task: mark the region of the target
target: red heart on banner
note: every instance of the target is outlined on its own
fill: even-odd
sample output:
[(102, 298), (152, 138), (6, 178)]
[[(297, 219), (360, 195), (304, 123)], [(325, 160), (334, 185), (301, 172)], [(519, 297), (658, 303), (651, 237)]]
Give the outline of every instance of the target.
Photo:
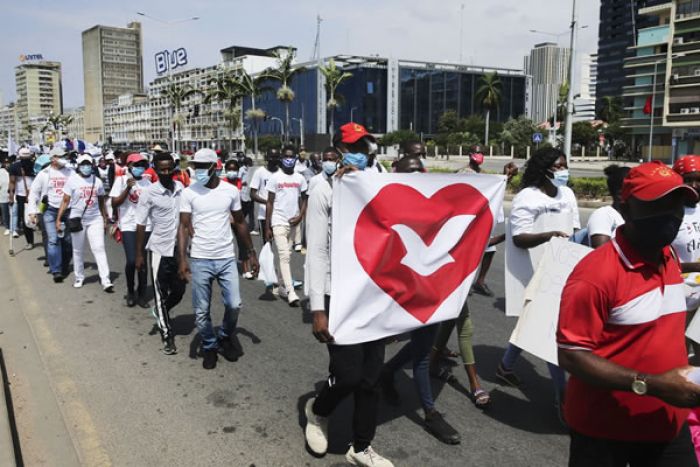
[[(441, 305), (479, 265), (493, 227), (493, 216), (489, 207), (489, 201), (473, 186), (462, 183), (448, 186), (439, 190), (429, 198), (409, 186), (398, 184), (387, 185), (364, 207), (357, 221), (354, 236), (354, 249), (360, 264), (373, 281), (409, 313), (421, 322), (426, 323)], [(426, 250), (432, 248), (443, 249), (442, 261), (432, 263), (433, 267), (422, 268), (407, 260), (422, 252), (408, 251), (404, 241), (411, 240), (412, 235), (413, 241), (409, 245), (414, 251), (417, 243)], [(446, 237), (439, 235), (448, 222), (469, 219), (462, 216), (475, 216), (463, 232), (457, 227), (457, 236), (452, 235), (451, 244), (433, 244), (437, 236), (438, 242)]]

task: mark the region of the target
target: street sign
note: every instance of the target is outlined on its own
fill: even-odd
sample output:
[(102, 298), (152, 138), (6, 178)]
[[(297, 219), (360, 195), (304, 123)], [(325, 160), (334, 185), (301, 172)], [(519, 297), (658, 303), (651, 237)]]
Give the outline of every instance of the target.
[(535, 133), (532, 135), (532, 139), (533, 143), (538, 144), (540, 144), (543, 140), (543, 136), (542, 134), (538, 132), (539, 133)]
[(156, 71), (158, 75), (165, 73), (173, 69), (184, 66), (188, 63), (187, 52), (183, 47), (172, 51), (165, 50), (155, 54), (155, 59)]

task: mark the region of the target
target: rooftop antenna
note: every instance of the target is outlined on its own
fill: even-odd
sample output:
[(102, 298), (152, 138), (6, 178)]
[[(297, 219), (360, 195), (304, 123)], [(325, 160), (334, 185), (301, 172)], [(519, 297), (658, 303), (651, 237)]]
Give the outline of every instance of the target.
[(313, 52), (311, 59), (313, 61), (317, 61), (317, 62), (321, 60), (320, 46), (320, 42), (321, 24), (323, 20), (318, 13), (317, 15), (316, 22), (317, 22), (316, 35), (314, 47)]

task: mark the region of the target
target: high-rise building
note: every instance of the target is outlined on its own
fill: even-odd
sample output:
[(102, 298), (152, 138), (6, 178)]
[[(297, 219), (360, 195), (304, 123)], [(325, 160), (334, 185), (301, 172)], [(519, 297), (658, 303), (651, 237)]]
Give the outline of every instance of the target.
[(623, 125), (632, 136), (632, 148), (635, 158), (651, 158), (669, 161), (685, 154), (697, 154), (700, 150), (700, 64), (696, 58), (700, 52), (699, 32), (700, 28), (700, 3), (696, 0), (675, 0), (658, 5), (640, 9), (639, 14), (647, 17), (649, 26), (638, 30), (637, 45), (630, 47), (634, 56), (625, 59), (624, 66), (626, 77), (631, 84), (624, 87), (624, 107), (627, 115), (622, 120)]
[(560, 47), (555, 42), (538, 43), (525, 58), (525, 74), (530, 76), (531, 86), (531, 91), (529, 111), (529, 117), (536, 123), (544, 122), (553, 116), (559, 100), (561, 86), (567, 81), (569, 68), (570, 49)]
[(85, 105), (85, 139), (92, 142), (105, 140), (104, 127), (104, 108), (121, 95), (143, 92), (143, 59), (141, 26), (139, 22), (131, 22), (124, 28), (98, 25), (82, 32)]
[(62, 97), (61, 64), (57, 62), (45, 61), (23, 63), (15, 68), (16, 92), (17, 96), (16, 107), (16, 117), (19, 124), (20, 140), (30, 139), (34, 132), (29, 130), (30, 125), (34, 126), (38, 122), (52, 114), (61, 115), (63, 108)]
[(65, 115), (70, 117), (71, 119), (70, 123), (64, 129), (67, 134), (69, 138), (83, 140), (85, 139), (84, 112), (84, 107), (79, 107), (65, 110)]
[(616, 97), (622, 96), (623, 86), (630, 83), (626, 80), (623, 59), (635, 56), (635, 52), (633, 48), (636, 44), (636, 37), (637, 31), (653, 25), (653, 20), (646, 15), (640, 15), (638, 10), (643, 8), (669, 2), (669, 0), (600, 0), (600, 15), (598, 49), (598, 79), (596, 87), (596, 94), (599, 104), (605, 96)]
[(18, 131), (16, 117), (16, 108), (13, 102), (8, 105), (0, 108), (0, 146), (5, 146), (8, 140), (8, 136), (12, 136), (13, 140), (17, 140), (17, 133)]
[(573, 121), (591, 121), (595, 119), (596, 107), (597, 61), (597, 54), (584, 54), (581, 58), (578, 92), (575, 95), (574, 107), (575, 111)]

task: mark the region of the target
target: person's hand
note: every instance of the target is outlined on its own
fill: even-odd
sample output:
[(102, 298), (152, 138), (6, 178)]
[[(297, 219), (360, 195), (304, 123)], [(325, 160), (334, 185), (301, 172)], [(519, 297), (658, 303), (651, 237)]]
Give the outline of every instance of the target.
[(61, 223), (60, 219), (56, 219), (55, 224), (57, 234), (59, 234), (62, 232)]
[(335, 177), (338, 179), (340, 179), (346, 174), (358, 171), (357, 167), (351, 166), (342, 166), (336, 170)]
[(324, 311), (313, 311), (313, 324), (312, 326), (313, 334), (319, 342), (324, 343), (333, 343), (335, 338), (329, 333), (328, 326), (328, 318)]
[(37, 215), (35, 214), (30, 214), (29, 217), (30, 222), (33, 224), (37, 224)]
[(271, 242), (273, 239), (273, 232), (271, 228), (270, 227), (266, 227), (265, 230), (265, 241), (267, 242)]
[(254, 250), (251, 250), (249, 256), (249, 262), (251, 270), (252, 275), (256, 277), (258, 277), (257, 276), (259, 272), (259, 262), (257, 256), (257, 255)]
[(289, 219), (289, 221), (288, 221), (291, 226), (295, 226), (299, 224), (300, 223), (302, 219), (301, 215), (297, 215)]
[(570, 235), (564, 232), (558, 231), (551, 231), (553, 232), (548, 232), (547, 234), (549, 237), (549, 239), (557, 237), (562, 238), (568, 238)]
[(144, 269), (145, 264), (145, 260), (143, 254), (139, 252), (139, 253), (136, 254), (135, 263), (135, 269), (139, 271)]
[(186, 260), (182, 260), (179, 264), (178, 271), (178, 275), (185, 283), (189, 283), (191, 279), (191, 272), (189, 268), (188, 264)]
[(135, 185), (136, 181), (134, 178), (129, 178), (127, 181), (127, 191), (131, 190), (131, 188)]
[(700, 406), (700, 386), (688, 380), (687, 376), (694, 368), (690, 366), (677, 368), (662, 374), (649, 376), (647, 380), (648, 394), (656, 397), (673, 406), (691, 408)]
[(516, 164), (512, 162), (508, 162), (503, 168), (503, 174), (506, 175), (508, 184), (512, 179), (512, 178), (518, 174), (519, 170)]

